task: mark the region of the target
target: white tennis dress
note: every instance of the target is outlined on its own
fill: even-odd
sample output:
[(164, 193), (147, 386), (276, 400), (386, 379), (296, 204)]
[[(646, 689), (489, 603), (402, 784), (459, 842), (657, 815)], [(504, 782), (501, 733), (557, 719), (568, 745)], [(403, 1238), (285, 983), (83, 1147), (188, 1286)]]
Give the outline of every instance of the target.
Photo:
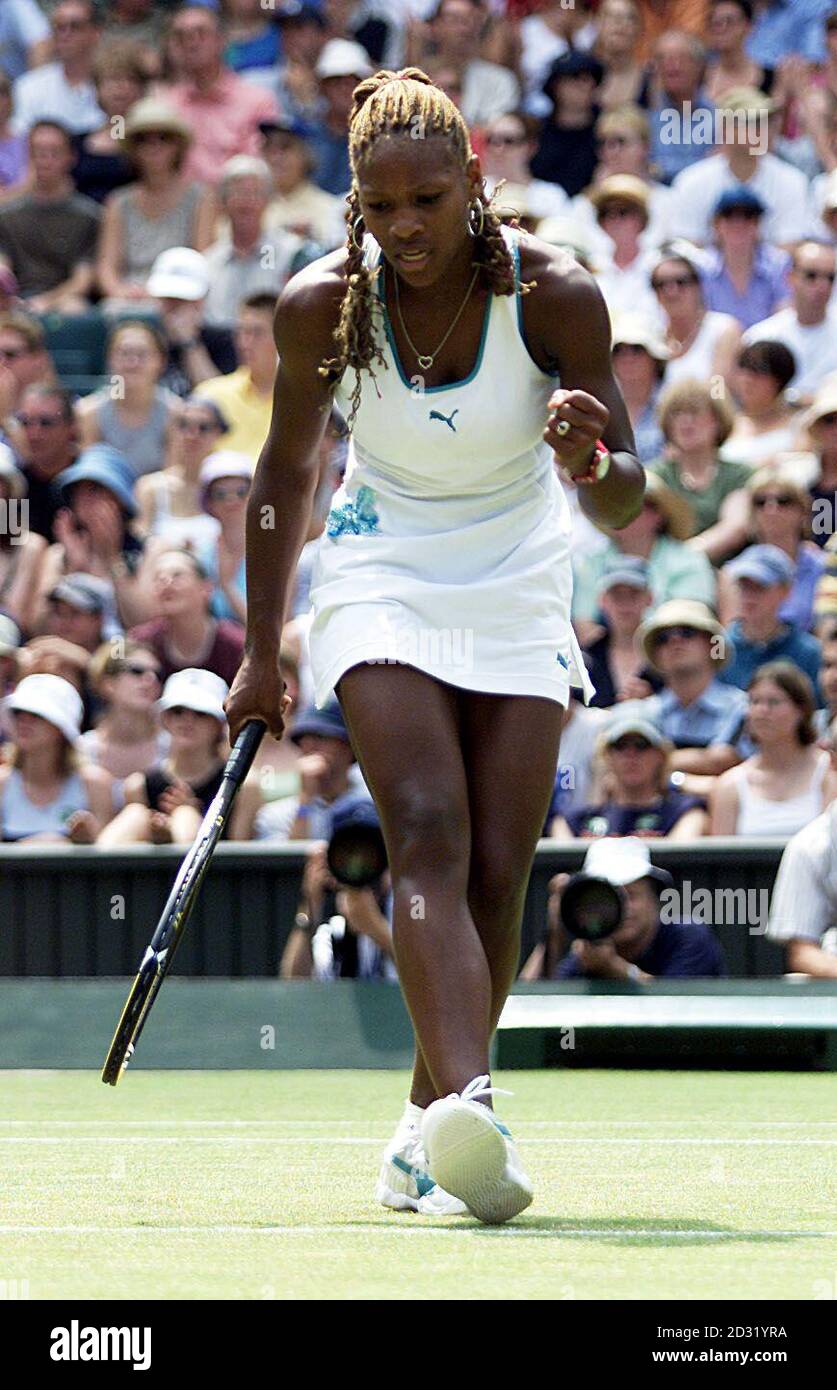
[[(373, 325), (387, 368), (373, 362), (379, 388), (365, 372), (343, 484), (335, 494), (312, 570), (310, 652), (316, 705), (322, 707), (342, 674), (356, 664), (406, 663), (454, 686), (476, 691), (546, 697), (567, 705), (570, 685), (581, 686), (586, 701), (594, 693), (571, 624), (570, 514), (549, 448), (543, 440), (548, 401), (559, 380), (536, 366), (525, 346), (519, 296), (488, 295), (476, 365), (468, 377), (456, 383), (423, 389), (418, 371), (408, 376), (398, 358), (379, 279)], [(348, 368), (336, 389), (335, 400), (348, 416), (355, 372)], [(367, 265), (377, 264), (381, 248), (368, 234), (363, 247)], [(518, 233), (506, 227), (502, 231), (512, 250), (519, 284)]]

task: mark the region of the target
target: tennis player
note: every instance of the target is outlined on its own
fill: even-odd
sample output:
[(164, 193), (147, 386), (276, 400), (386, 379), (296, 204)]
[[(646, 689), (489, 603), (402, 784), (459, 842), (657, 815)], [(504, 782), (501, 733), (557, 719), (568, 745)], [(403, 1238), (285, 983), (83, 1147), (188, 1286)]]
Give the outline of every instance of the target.
[(438, 1212), (468, 1211), (486, 1223), (506, 1221), (532, 1202), (532, 1188), (508, 1131), (493, 1115), (489, 1070), (489, 1043), (517, 970), (522, 910), (531, 864), (553, 790), (563, 710), (572, 684), (593, 693), (571, 625), (570, 518), (555, 463), (577, 482), (582, 509), (594, 520), (618, 529), (639, 513), (644, 484), (625, 407), (611, 371), (608, 314), (594, 281), (568, 255), (502, 223), (484, 199), (481, 170), (459, 110), (419, 69), (377, 73), (356, 86), (349, 134), (351, 167), (347, 246), (311, 264), (290, 281), (278, 301), (274, 334), (280, 356), (271, 427), (256, 472), (247, 513), (247, 650), (226, 705), (232, 739), (248, 717), (260, 717), (279, 738), (287, 705), (278, 657), (282, 626), (317, 484), (317, 452), (334, 399), (349, 421), (351, 444), (344, 482), (335, 495), (312, 574), (311, 661), (318, 707), (335, 688), (359, 763), (378, 807), (392, 875), (394, 951), (417, 1042), (411, 1096), (383, 1162), (376, 1196), (387, 1206)]

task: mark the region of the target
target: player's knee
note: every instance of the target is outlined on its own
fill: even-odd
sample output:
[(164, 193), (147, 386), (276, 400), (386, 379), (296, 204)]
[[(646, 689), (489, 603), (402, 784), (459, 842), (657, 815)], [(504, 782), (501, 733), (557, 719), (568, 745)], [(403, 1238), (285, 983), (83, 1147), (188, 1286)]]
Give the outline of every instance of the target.
[(441, 873), (462, 871), (468, 857), (468, 831), (467, 816), (448, 801), (435, 795), (413, 795), (395, 819), (395, 841), (391, 855), (393, 871), (413, 876), (427, 872)]

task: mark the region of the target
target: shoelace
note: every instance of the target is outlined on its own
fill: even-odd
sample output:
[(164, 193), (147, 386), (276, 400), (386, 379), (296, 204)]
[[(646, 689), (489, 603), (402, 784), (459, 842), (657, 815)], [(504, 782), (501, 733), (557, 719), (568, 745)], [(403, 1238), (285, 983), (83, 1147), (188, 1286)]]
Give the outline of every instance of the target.
[(514, 1093), (502, 1088), (490, 1086), (490, 1076), (486, 1074), (474, 1078), (459, 1094), (453, 1093), (447, 1098), (465, 1100), (476, 1100), (479, 1096), (501, 1094), (510, 1096)]

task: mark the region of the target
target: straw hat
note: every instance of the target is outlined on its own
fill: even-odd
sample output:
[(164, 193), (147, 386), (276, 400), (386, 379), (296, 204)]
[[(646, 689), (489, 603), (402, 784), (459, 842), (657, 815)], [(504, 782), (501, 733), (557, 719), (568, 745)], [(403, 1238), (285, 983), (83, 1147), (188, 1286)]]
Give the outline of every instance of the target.
[(674, 627), (688, 627), (707, 633), (714, 638), (721, 639), (713, 644), (712, 650), (713, 658), (719, 667), (725, 665), (731, 654), (730, 643), (720, 622), (707, 605), (697, 600), (685, 599), (675, 599), (662, 603), (645, 623), (641, 624), (637, 634), (647, 660), (654, 669), (658, 669), (654, 657), (656, 638), (663, 629)]
[(599, 214), (602, 206), (612, 201), (623, 201), (633, 205), (644, 214), (647, 220), (649, 204), (649, 191), (647, 185), (637, 176), (625, 174), (608, 176), (588, 192), (588, 198)]
[(129, 144), (138, 134), (150, 131), (173, 133), (186, 144), (191, 143), (192, 137), (191, 130), (172, 106), (157, 97), (147, 97), (138, 101), (131, 106), (125, 119), (125, 139)]

